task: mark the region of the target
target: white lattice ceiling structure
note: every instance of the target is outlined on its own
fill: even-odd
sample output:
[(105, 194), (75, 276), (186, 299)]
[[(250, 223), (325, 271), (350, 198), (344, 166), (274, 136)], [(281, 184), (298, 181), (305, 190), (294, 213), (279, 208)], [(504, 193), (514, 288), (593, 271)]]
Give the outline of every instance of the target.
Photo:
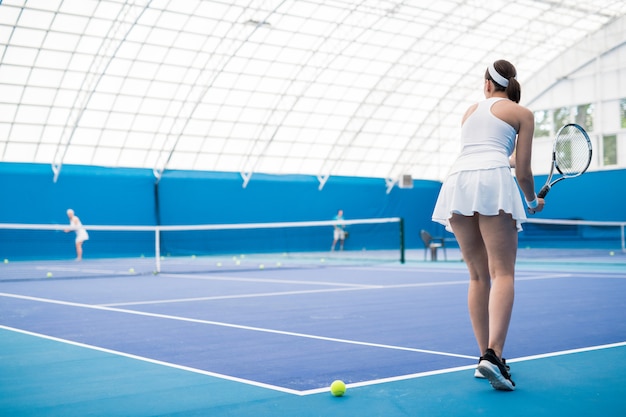
[[(579, 45), (586, 45), (582, 55), (589, 60), (610, 45), (589, 48), (587, 40), (626, 16), (626, 3), (622, 0), (522, 0), (515, 2), (496, 0), (389, 1), (367, 0), (135, 0), (4, 0), (0, 5), (0, 162), (49, 163), (58, 176), (64, 164), (151, 168), (157, 177), (165, 170), (178, 169), (240, 172), (245, 179), (258, 172), (318, 175), (321, 181), (333, 175), (363, 176), (395, 179), (405, 173), (421, 179), (442, 179), (458, 150), (459, 118), (469, 104), (482, 97), (482, 78), (488, 62), (505, 57), (516, 65), (523, 88), (533, 83), (542, 69)], [(618, 32), (609, 43), (626, 42), (626, 35)], [(529, 91), (541, 93), (537, 83)]]

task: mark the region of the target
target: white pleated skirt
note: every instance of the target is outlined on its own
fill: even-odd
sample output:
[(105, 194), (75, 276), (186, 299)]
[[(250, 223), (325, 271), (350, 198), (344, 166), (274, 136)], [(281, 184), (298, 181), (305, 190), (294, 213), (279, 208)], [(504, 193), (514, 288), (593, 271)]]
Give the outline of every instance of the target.
[(86, 230), (84, 229), (78, 229), (76, 232), (76, 237), (75, 241), (76, 243), (83, 242), (89, 239), (89, 236)]
[(512, 215), (518, 231), (522, 230), (521, 224), (527, 219), (525, 210), (520, 192), (516, 182), (513, 177), (510, 168), (505, 167), (491, 169), (464, 171), (451, 174), (444, 182), (440, 191), (432, 216), (432, 220), (445, 226), (446, 230), (452, 232), (449, 221), (453, 213), (469, 216), (479, 213), (485, 215), (498, 215), (501, 210)]

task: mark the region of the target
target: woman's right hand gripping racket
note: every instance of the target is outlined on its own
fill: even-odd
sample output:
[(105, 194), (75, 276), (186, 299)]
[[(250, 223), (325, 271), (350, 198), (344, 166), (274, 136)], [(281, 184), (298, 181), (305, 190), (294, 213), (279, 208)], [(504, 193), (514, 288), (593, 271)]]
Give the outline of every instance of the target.
[[(576, 124), (567, 124), (560, 128), (556, 135), (553, 146), (552, 165), (547, 181), (538, 194), (538, 198), (544, 198), (555, 184), (560, 181), (569, 178), (573, 178), (582, 175), (588, 168), (590, 164), (592, 156), (592, 146), (589, 137), (584, 129), (580, 126)], [(562, 175), (558, 179), (552, 180), (555, 170)]]

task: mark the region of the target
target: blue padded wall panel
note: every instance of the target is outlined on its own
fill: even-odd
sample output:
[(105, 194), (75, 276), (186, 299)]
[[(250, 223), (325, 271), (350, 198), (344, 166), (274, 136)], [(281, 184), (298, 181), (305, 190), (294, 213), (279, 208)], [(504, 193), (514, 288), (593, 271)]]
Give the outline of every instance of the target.
[[(151, 225), (155, 222), (153, 188), (154, 178), (151, 170), (121, 169), (65, 165), (56, 183), (50, 165), (36, 164), (2, 163), (0, 167), (0, 186), (2, 193), (0, 204), (0, 223), (68, 224), (66, 210), (72, 207), (85, 225)], [(71, 258), (75, 256), (73, 233), (34, 231), (25, 235), (9, 230), (0, 230), (0, 257), (9, 258)], [(150, 234), (121, 234), (93, 231), (89, 242), (85, 243), (85, 256), (136, 255), (145, 252), (154, 251), (152, 242), (155, 238)]]
[[(560, 219), (577, 219), (607, 221), (626, 221), (626, 170), (606, 170), (608, 171), (589, 172), (579, 177), (561, 181), (554, 186), (546, 197), (546, 208), (536, 217)], [(535, 180), (536, 188), (540, 189), (546, 181), (546, 176), (537, 176)]]
[[(338, 209), (343, 209), (345, 219), (357, 219), (379, 217), (404, 217), (406, 224), (406, 246), (418, 246), (418, 232), (421, 227), (432, 228), (430, 212), (441, 183), (430, 181), (415, 181), (414, 189), (400, 189), (396, 187), (387, 195), (384, 179), (345, 177), (331, 177), (320, 191), (318, 179), (312, 176), (254, 174), (244, 189), (242, 176), (234, 173), (195, 172), (173, 171), (166, 172), (159, 184), (159, 205), (162, 224), (205, 224), (283, 222), (329, 220), (335, 216)], [(323, 242), (316, 237), (315, 248), (328, 249), (332, 240), (332, 229), (328, 229), (327, 239)], [(373, 246), (370, 242), (357, 242), (353, 239), (354, 244)], [(260, 243), (262, 237), (239, 240), (255, 240)], [(167, 246), (166, 238), (163, 246)], [(222, 249), (228, 251), (227, 246)]]
[[(316, 176), (254, 174), (245, 188), (240, 174), (190, 171), (166, 171), (158, 186), (160, 219), (156, 215), (154, 176), (151, 170), (91, 167), (65, 165), (56, 184), (50, 166), (41, 164), (0, 163), (0, 223), (32, 223), (67, 224), (66, 209), (72, 207), (87, 225), (138, 225), (171, 224), (229, 223), (330, 220), (340, 208), (344, 210), (346, 219), (381, 217), (401, 217), (405, 218), (406, 242), (407, 248), (422, 248), (418, 230), (424, 228), (435, 234), (443, 234), (443, 228), (429, 220), (441, 183), (434, 181), (415, 181), (412, 189), (393, 188), (387, 195), (385, 181), (380, 179), (349, 177), (330, 177), (322, 189)], [(626, 197), (623, 190), (626, 179), (626, 169), (588, 173), (579, 178), (558, 183), (548, 196), (546, 209), (535, 217), (546, 218), (624, 221), (626, 217)], [(32, 232), (34, 238), (16, 239), (16, 233), (0, 229), (0, 257), (73, 258), (73, 234)], [(149, 234), (109, 234), (92, 231), (92, 239), (85, 245), (85, 256), (136, 256), (153, 254), (153, 237)], [(333, 235), (330, 229), (319, 245), (328, 248)], [(519, 239), (537, 239), (536, 234), (522, 234)], [(545, 182), (545, 176), (537, 176), (537, 189)]]

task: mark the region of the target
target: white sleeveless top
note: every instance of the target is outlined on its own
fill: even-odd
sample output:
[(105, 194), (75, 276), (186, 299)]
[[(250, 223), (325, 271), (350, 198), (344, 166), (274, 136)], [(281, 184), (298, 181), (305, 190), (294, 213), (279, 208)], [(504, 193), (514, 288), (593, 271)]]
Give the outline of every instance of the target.
[(514, 128), (491, 113), (492, 104), (504, 98), (490, 98), (479, 103), (476, 109), (464, 122), (461, 133), (462, 151), (455, 161), (448, 176), (442, 186), (433, 213), (432, 220), (444, 225), (448, 231), (452, 232), (449, 221), (453, 213), (469, 216), (479, 213), (485, 215), (497, 215), (501, 210), (512, 215), (515, 220), (518, 231), (522, 230), (521, 223), (527, 219), (519, 188), (511, 173), (509, 158), (514, 151), (517, 134)]
[(490, 108), (497, 102), (505, 98), (490, 98), (479, 103), (476, 109), (465, 121), (462, 127), (461, 134), (462, 151), (452, 167), (451, 173), (469, 170), (498, 168), (499, 167), (510, 167), (509, 158), (514, 150), (517, 133), (511, 125), (493, 115)]

